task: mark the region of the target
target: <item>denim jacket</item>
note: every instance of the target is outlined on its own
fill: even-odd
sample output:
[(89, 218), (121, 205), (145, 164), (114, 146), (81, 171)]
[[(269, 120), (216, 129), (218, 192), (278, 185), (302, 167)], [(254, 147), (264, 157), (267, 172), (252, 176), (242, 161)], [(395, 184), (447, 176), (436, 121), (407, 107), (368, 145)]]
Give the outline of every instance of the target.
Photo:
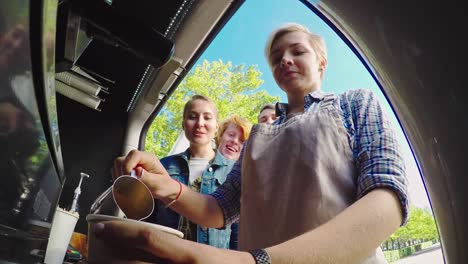
[[(203, 173), (200, 192), (203, 194), (211, 194), (225, 181), (227, 175), (236, 161), (226, 159), (218, 150), (214, 159), (209, 165)], [(207, 228), (197, 225), (197, 239), (199, 243), (206, 244), (220, 248), (228, 248), (237, 249), (237, 227), (231, 235), (231, 225), (227, 225), (225, 229)], [(188, 148), (185, 152), (166, 157), (160, 160), (162, 164), (172, 178), (188, 186), (189, 172), (188, 160), (190, 156)], [(180, 215), (169, 208), (165, 208), (163, 204), (157, 201), (157, 211), (146, 221), (158, 224), (168, 226), (175, 229), (179, 229)]]

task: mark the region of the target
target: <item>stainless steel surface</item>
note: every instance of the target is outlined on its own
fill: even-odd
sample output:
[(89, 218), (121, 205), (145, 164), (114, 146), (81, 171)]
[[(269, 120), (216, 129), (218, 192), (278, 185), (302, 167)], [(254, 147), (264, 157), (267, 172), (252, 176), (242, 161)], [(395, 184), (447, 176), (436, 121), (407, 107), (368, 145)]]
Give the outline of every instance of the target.
[(147, 186), (143, 182), (132, 176), (121, 176), (115, 180), (112, 191), (114, 200), (115, 202), (122, 211), (129, 219), (140, 220), (144, 220), (152, 214), (155, 205), (153, 196)]
[(133, 170), (131, 176), (125, 175), (120, 177), (115, 180), (112, 186), (102, 193), (92, 204), (89, 212), (92, 214), (108, 215), (112, 216), (125, 217), (137, 220), (143, 220), (151, 215), (155, 207), (155, 203), (151, 193), (144, 183), (137, 179)]
[(58, 62), (57, 65), (57, 72), (62, 72), (71, 69), (73, 65), (77, 62), (81, 55), (92, 40), (92, 37), (88, 36), (85, 30), (85, 25), (80, 16), (71, 10), (69, 3), (65, 2), (61, 2), (61, 11), (59, 14), (60, 18), (66, 22), (59, 25), (58, 32), (60, 37), (59, 41), (63, 41), (63, 45), (60, 45), (57, 51)]
[(124, 213), (122, 212), (115, 202), (112, 191), (113, 187), (114, 186), (110, 186), (109, 188), (100, 195), (96, 199), (92, 204), (89, 211), (90, 214), (108, 215), (110, 216), (125, 217)]
[(113, 215), (113, 213), (104, 213), (100, 212), (100, 209), (103, 204), (108, 197), (113, 197), (111, 196), (112, 192), (112, 186), (109, 187), (109, 188), (96, 198), (96, 199), (93, 203), (90, 208), (90, 213), (93, 214), (102, 214)]

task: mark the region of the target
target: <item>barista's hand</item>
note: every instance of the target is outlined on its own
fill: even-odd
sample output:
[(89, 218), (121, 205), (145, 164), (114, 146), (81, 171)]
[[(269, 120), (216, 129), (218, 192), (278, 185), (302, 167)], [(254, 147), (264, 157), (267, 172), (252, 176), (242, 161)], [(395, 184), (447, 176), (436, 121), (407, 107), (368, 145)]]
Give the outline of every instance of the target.
[(130, 175), (131, 170), (135, 168), (138, 179), (145, 183), (152, 193), (154, 198), (168, 200), (175, 199), (179, 191), (180, 186), (176, 181), (171, 178), (159, 160), (154, 154), (137, 150), (133, 150), (125, 157), (119, 157), (115, 159), (112, 171), (113, 177), (114, 180), (121, 175)]
[(206, 264), (215, 263), (239, 263), (254, 264), (255, 262), (252, 256), (247, 252), (224, 250), (198, 243), (185, 240), (147, 226), (131, 222), (117, 221), (107, 221), (93, 225), (93, 231), (97, 238), (102, 240), (107, 244), (115, 248), (112, 252), (117, 252), (123, 259), (144, 260), (165, 259), (172, 263), (202, 263)]
[(117, 157), (114, 161), (113, 167), (111, 168), (112, 180), (114, 181), (119, 177), (123, 175), (124, 175), (123, 170), (123, 164), (125, 160), (126, 157), (124, 156), (120, 156), (122, 157)]

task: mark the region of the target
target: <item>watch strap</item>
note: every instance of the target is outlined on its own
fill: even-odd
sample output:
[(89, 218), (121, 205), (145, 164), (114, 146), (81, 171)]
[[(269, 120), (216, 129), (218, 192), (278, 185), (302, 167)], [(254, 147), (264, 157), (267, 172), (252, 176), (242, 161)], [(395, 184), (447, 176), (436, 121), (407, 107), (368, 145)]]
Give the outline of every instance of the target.
[(255, 249), (257, 250), (252, 250), (248, 252), (255, 258), (256, 264), (271, 264), (270, 256), (268, 254), (264, 249)]

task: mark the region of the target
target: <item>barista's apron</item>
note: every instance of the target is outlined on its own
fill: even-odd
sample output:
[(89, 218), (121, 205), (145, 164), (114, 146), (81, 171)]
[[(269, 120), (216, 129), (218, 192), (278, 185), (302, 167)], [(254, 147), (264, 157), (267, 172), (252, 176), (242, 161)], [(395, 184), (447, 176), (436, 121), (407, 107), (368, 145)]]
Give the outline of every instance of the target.
[[(240, 228), (239, 249), (246, 250), (264, 248), (281, 243), (315, 228), (325, 223), (356, 201), (357, 193), (357, 172), (347, 134), (338, 111), (333, 105), (336, 95), (325, 95), (323, 100), (303, 114), (295, 116), (280, 125), (269, 125), (261, 124), (253, 126), (244, 154), (242, 163)], [(379, 248), (363, 263), (386, 263), (383, 254)], [(336, 245), (338, 251), (340, 246)]]

